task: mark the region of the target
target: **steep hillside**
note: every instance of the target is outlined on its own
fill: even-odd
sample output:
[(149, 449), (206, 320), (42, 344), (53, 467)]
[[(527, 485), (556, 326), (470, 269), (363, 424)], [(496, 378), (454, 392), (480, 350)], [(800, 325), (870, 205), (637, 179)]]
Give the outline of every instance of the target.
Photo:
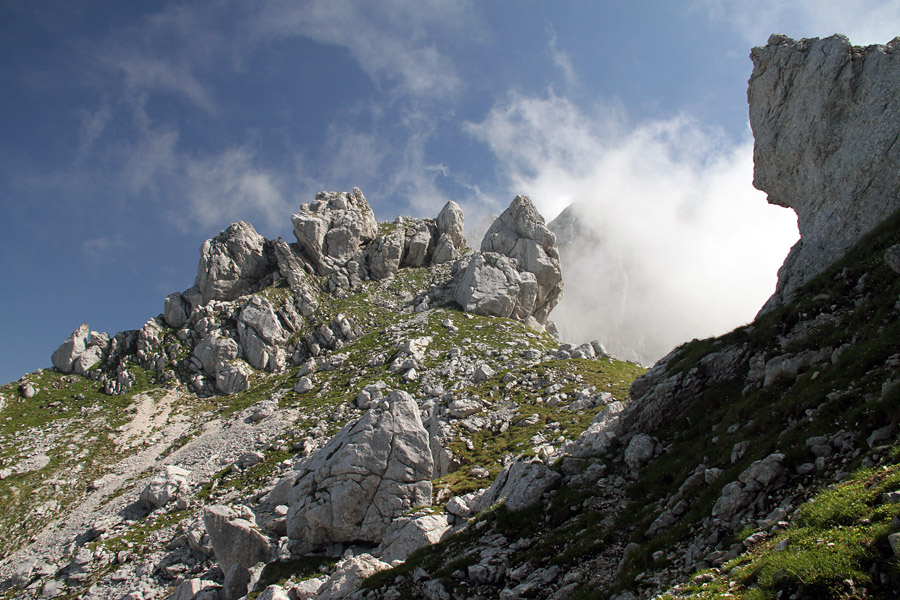
[[(487, 233), (481, 253), (466, 248), (460, 210), (451, 202), (435, 220), (409, 219), (377, 224), (359, 190), (351, 194), (324, 194), (293, 217), (298, 244), (261, 239), (249, 224), (239, 222), (202, 246), (196, 286), (166, 298), (164, 312), (140, 329), (109, 336), (81, 325), (53, 354), (54, 369), (40, 370), (2, 388), (0, 476), (4, 597), (166, 597), (178, 588), (181, 598), (206, 590), (232, 599), (245, 595), (250, 581), (317, 576), (347, 552), (396, 561), (467, 521), (444, 508), (458, 496), (486, 488), (517, 456), (545, 457), (576, 438), (606, 404), (627, 398), (627, 387), (643, 368), (606, 357), (600, 343), (561, 347), (542, 325), (562, 290), (554, 241), (528, 199), (518, 197)], [(417, 511), (425, 513), (426, 536), (387, 543)], [(303, 473), (318, 478), (305, 497)], [(350, 592), (339, 573), (329, 578)], [(358, 515), (359, 505), (379, 508)], [(371, 557), (378, 569), (391, 566)]]

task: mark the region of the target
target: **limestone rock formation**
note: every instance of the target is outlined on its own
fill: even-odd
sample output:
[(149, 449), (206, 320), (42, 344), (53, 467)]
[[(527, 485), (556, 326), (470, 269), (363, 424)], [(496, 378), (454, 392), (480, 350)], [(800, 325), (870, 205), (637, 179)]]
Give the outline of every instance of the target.
[(87, 345), (89, 333), (89, 328), (87, 324), (81, 324), (53, 353), (51, 359), (54, 366), (60, 371), (64, 373), (71, 373), (73, 369), (74, 363), (77, 359), (85, 350)]
[(380, 542), (391, 521), (414, 507), (430, 505), (432, 492), (431, 476), (433, 465), (428, 435), (420, 419), (418, 406), (409, 394), (395, 390), (386, 401), (337, 434), (304, 465), (302, 471), (294, 475), (295, 482), (290, 491), (290, 509), (287, 515), (287, 531), (290, 538), (314, 545), (325, 545), (335, 542)]
[(271, 303), (265, 297), (254, 295), (247, 302), (241, 310), (238, 320), (238, 332), (240, 340), (240, 345), (245, 359), (253, 368), (275, 371), (281, 370), (285, 365), (284, 351), (281, 347), (285, 338), (285, 333)]
[(398, 560), (404, 560), (416, 549), (439, 542), (450, 529), (450, 525), (446, 514), (418, 514), (399, 518), (393, 522), (385, 534), (379, 555), (381, 560), (388, 563)]
[(856, 47), (844, 36), (795, 40), (776, 33), (765, 46), (752, 49), (753, 72), (749, 82), (750, 123), (754, 134), (754, 185), (768, 194), (768, 202), (796, 210), (801, 237), (780, 269), (777, 290), (766, 306), (766, 310), (789, 300), (798, 287), (843, 255), (862, 235), (900, 207), (900, 154), (896, 146), (900, 130), (900, 38), (882, 46)]
[(321, 274), (330, 274), (334, 263), (342, 265), (360, 253), (360, 246), (374, 239), (377, 232), (377, 225), (373, 212), (359, 188), (354, 188), (352, 193), (323, 192), (317, 195), (315, 202), (302, 205), (300, 211), (291, 216), (294, 232), (299, 244)]
[(537, 324), (543, 324), (562, 295), (562, 278), (555, 236), (546, 226), (542, 217), (527, 196), (517, 196), (506, 210), (494, 221), (482, 241), (481, 252), (463, 259), (458, 267), (455, 293), (457, 302), (468, 312), (489, 316), (500, 316), (525, 321), (532, 317)]
[(205, 304), (211, 300), (232, 300), (248, 292), (254, 284), (267, 275), (271, 269), (270, 262), (265, 253), (265, 238), (259, 235), (249, 223), (239, 221), (203, 244), (195, 283)]
[(228, 573), (232, 566), (236, 564), (248, 569), (260, 562), (266, 562), (272, 559), (272, 551), (268, 538), (264, 535), (250, 522), (239, 517), (235, 511), (225, 506), (211, 506), (204, 509), (203, 520), (215, 552), (216, 558), (224, 573)]
[(524, 321), (534, 312), (539, 284), (532, 273), (518, 271), (518, 263), (503, 255), (493, 252), (480, 252), (462, 260), (460, 274), (456, 289), (456, 300), (466, 312), (487, 316), (496, 316)]
[(163, 507), (175, 500), (186, 492), (188, 488), (187, 476), (191, 473), (187, 470), (173, 465), (168, 465), (160, 473), (153, 477), (140, 494), (140, 500), (147, 506), (152, 509)]
[(562, 278), (559, 262), (559, 255), (555, 236), (546, 226), (543, 218), (527, 196), (517, 196), (510, 205), (494, 222), (485, 235), (481, 247), (482, 252), (496, 252), (517, 260), (519, 271), (533, 273), (538, 285), (534, 308), (532, 314), (537, 321), (543, 323), (562, 295)]

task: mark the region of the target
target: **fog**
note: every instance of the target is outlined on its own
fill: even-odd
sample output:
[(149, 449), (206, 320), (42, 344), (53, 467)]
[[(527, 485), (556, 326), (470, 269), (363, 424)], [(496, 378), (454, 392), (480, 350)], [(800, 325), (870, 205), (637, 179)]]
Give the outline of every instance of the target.
[(752, 141), (749, 135), (737, 143), (682, 116), (628, 126), (614, 111), (604, 118), (589, 118), (564, 99), (551, 95), (541, 98), (513, 97), (507, 105), (496, 108), (484, 122), (470, 125), (470, 132), (490, 144), (496, 156), (501, 160), (515, 192), (528, 194), (548, 220), (573, 205), (553, 226), (571, 231), (560, 234), (564, 290), (563, 299), (551, 315), (565, 341), (577, 343), (598, 338), (616, 356), (650, 364), (684, 341), (721, 334), (750, 321), (775, 289), (778, 268), (798, 236), (794, 211), (767, 205), (765, 194), (752, 188)]

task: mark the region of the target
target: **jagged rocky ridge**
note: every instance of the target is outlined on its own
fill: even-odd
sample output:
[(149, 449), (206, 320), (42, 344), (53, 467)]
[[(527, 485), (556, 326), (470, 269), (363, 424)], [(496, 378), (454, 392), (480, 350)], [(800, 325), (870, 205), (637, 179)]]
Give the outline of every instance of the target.
[[(80, 362), (90, 377), (41, 371), (3, 388), (3, 420), (0, 488), (17, 498), (35, 497), (27, 515), (6, 505), (4, 548), (31, 544), (0, 562), (8, 597), (240, 598), (249, 592), (263, 598), (576, 598), (694, 597), (892, 598), (900, 578), (900, 458), (897, 336), (900, 332), (900, 213), (888, 217), (852, 246), (750, 324), (720, 338), (694, 341), (676, 349), (631, 384), (642, 368), (605, 358), (600, 343), (561, 347), (536, 327), (551, 278), (539, 273), (556, 259), (527, 203), (518, 198), (496, 229), (513, 232), (523, 243), (484, 242), (481, 255), (398, 270), (381, 279), (371, 267), (403, 259), (412, 225), (399, 241), (389, 224), (372, 229), (320, 210), (355, 211), (353, 219), (365, 218), (357, 192), (315, 211), (321, 218), (294, 220), (312, 243), (263, 262), (241, 256), (271, 242), (231, 243), (225, 234), (203, 246), (202, 261), (221, 275), (196, 282), (221, 298), (205, 301), (196, 288), (170, 298), (156, 325), (108, 343), (83, 327), (58, 352), (66, 369)], [(775, 36), (765, 50), (800, 69), (820, 56), (794, 52), (820, 43)], [(249, 389), (222, 397), (217, 373), (231, 364), (248, 373)], [(287, 299), (296, 311), (314, 307), (294, 334), (277, 336)], [(853, 196), (840, 187), (821, 201), (855, 223)], [(820, 180), (828, 161), (800, 163), (799, 180)], [(127, 373), (122, 395), (96, 396), (97, 389)], [(851, 56), (892, 55), (893, 47), (846, 47)], [(473, 301), (520, 320), (459, 311)], [(103, 442), (113, 444), (124, 458), (104, 463)], [(30, 450), (10, 453), (11, 435), (27, 438)], [(815, 93), (827, 96), (835, 80), (824, 79)], [(473, 281), (495, 285), (503, 294), (473, 288)], [(248, 361), (261, 347), (266, 357), (256, 369)], [(101, 439), (95, 432), (117, 427), (120, 434)], [(389, 249), (371, 264), (369, 250)], [(91, 510), (64, 504), (74, 496)], [(89, 348), (102, 357), (91, 370)], [(341, 314), (353, 335), (342, 335)], [(765, 68), (784, 68), (770, 57)]]

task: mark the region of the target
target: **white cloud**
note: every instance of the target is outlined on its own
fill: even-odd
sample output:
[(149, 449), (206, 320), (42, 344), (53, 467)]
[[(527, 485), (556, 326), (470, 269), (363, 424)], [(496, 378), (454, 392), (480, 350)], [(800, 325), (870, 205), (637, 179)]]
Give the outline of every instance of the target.
[(176, 64), (159, 58), (144, 56), (135, 52), (121, 53), (117, 51), (103, 57), (104, 64), (120, 73), (127, 89), (139, 92), (151, 91), (173, 93), (181, 96), (208, 112), (214, 112), (216, 108), (210, 92), (206, 88), (187, 66)]
[(237, 219), (250, 220), (261, 217), (263, 223), (271, 227), (282, 225), (290, 214), (291, 208), (282, 191), (283, 185), (275, 174), (257, 165), (253, 152), (245, 147), (234, 147), (218, 155), (197, 159), (188, 157), (183, 159), (183, 178), (181, 182), (189, 220), (206, 227), (222, 226)]
[(574, 201), (581, 204), (583, 219), (598, 241), (583, 240), (576, 255), (563, 264), (566, 286), (563, 301), (552, 316), (567, 337), (579, 341), (597, 338), (623, 352), (626, 347), (637, 352), (644, 361), (653, 361), (674, 346), (689, 339), (721, 333), (750, 320), (774, 289), (777, 270), (797, 236), (795, 220), (791, 212), (767, 205), (764, 194), (752, 188), (752, 141), (734, 144), (685, 116), (628, 126), (618, 114), (602, 110), (588, 116), (566, 99), (549, 94), (542, 97), (511, 96), (507, 102), (494, 108), (483, 122), (467, 124), (467, 131), (489, 145), (509, 180), (509, 193), (527, 193), (549, 218)]
[(455, 27), (464, 17), (459, 4), (432, 2), (411, 2), (396, 0), (391, 2), (365, 3), (334, 0), (316, 0), (302, 4), (285, 0), (273, 0), (265, 5), (253, 24), (256, 36), (262, 38), (278, 38), (302, 36), (321, 43), (337, 45), (346, 48), (357, 63), (376, 84), (394, 86), (399, 93), (416, 97), (438, 98), (455, 94), (460, 88), (462, 81), (453, 62), (437, 48), (431, 30)]
[(754, 45), (763, 45), (771, 33), (783, 33), (795, 38), (806, 37), (826, 37), (834, 33), (840, 33), (848, 36), (852, 43), (859, 45), (884, 44), (899, 34), (897, 26), (900, 21), (900, 0), (884, 0), (873, 2), (869, 0), (774, 0), (764, 3), (735, 2), (728, 0), (700, 0), (698, 6), (706, 9), (711, 18), (731, 23), (746, 40)]
[(569, 55), (558, 47), (558, 40), (556, 32), (551, 26), (548, 30), (550, 36), (549, 45), (549, 50), (554, 64), (560, 72), (563, 77), (564, 83), (568, 86), (574, 86), (577, 82), (574, 66)]

